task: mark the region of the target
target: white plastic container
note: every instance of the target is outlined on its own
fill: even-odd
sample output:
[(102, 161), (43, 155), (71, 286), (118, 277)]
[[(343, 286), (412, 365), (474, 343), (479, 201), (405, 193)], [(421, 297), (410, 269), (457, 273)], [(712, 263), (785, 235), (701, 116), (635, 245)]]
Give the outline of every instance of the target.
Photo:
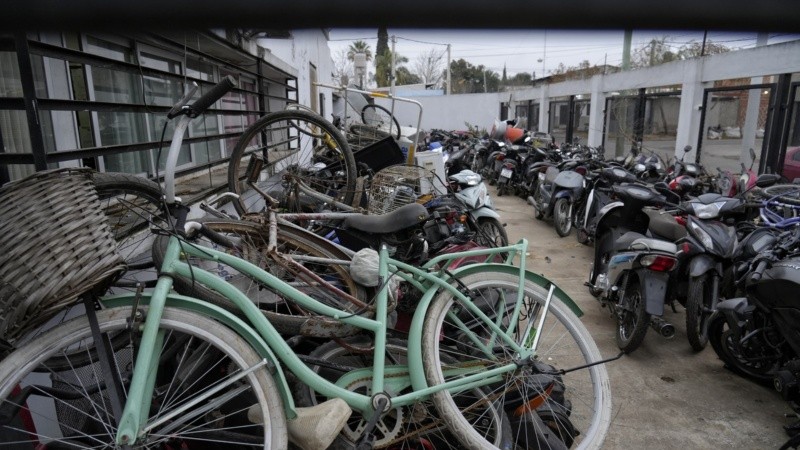
[(439, 148), (438, 151), (434, 150), (415, 153), (416, 164), (424, 168), (427, 176), (421, 180), (420, 190), (422, 194), (432, 192), (439, 194), (446, 194), (446, 188), (444, 184), (446, 181), (446, 174), (442, 152)]

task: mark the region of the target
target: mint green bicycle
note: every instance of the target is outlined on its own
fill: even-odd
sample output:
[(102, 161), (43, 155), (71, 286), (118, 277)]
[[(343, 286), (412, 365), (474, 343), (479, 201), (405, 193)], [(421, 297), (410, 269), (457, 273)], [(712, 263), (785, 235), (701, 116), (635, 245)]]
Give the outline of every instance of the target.
[[(98, 308), (87, 307), (84, 315), (51, 327), (48, 331), (21, 337), (0, 364), (0, 443), (43, 448), (150, 448), (167, 449), (272, 448), (328, 448), (344, 428), (354, 448), (502, 448), (600, 448), (610, 424), (611, 402), (608, 376), (595, 342), (577, 318), (580, 310), (565, 293), (543, 278), (525, 270), (526, 240), (506, 247), (443, 255), (418, 268), (390, 258), (385, 248), (380, 251), (380, 289), (369, 306), (370, 314), (311, 298), (300, 289), (234, 255), (236, 244), (195, 222), (185, 221), (174, 193), (174, 169), (187, 123), (230, 89), (230, 81), (198, 99), (193, 106), (173, 110), (182, 115), (175, 129), (166, 168), (166, 200), (182, 233), (171, 235), (155, 290), (95, 299)], [(296, 352), (248, 297), (216, 275), (185, 262), (190, 258), (215, 261), (258, 280), (262, 288), (290, 300), (308, 314), (324, 316), (362, 330), (368, 345), (357, 350), (359, 365), (348, 359), (311, 361)], [(388, 336), (389, 280), (394, 276), (420, 295), (404, 344)], [(186, 277), (219, 293), (235, 305), (236, 314), (205, 301), (170, 292), (174, 276)], [(499, 254), (508, 254), (507, 264), (481, 263), (448, 270), (451, 262), (464, 257), (487, 257)], [(312, 391), (316, 404), (299, 408), (294, 402), (299, 390)], [(192, 238), (201, 235), (220, 242), (221, 250), (193, 245)], [(519, 267), (509, 264), (519, 255)]]

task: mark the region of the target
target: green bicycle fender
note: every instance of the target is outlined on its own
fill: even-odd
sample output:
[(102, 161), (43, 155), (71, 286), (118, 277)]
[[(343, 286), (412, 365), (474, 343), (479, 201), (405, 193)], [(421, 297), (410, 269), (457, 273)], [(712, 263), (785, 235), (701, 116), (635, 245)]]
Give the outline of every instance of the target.
[[(546, 290), (549, 290), (551, 286), (555, 287), (553, 296), (566, 305), (578, 317), (582, 316), (583, 312), (573, 299), (554, 283), (541, 275), (525, 270), (525, 279)], [(467, 265), (451, 271), (454, 275), (460, 275), (464, 276), (483, 271), (487, 268), (491, 268), (492, 271), (498, 271), (507, 273), (513, 275), (519, 274), (519, 267), (493, 263), (485, 263), (483, 264), (477, 264)]]
[[(233, 330), (237, 334), (248, 342), (253, 349), (263, 358), (267, 359), (270, 368), (273, 372), (282, 399), (287, 420), (295, 418), (297, 414), (296, 409), (288, 382), (276, 356), (256, 331), (240, 318), (228, 311), (215, 305), (190, 297), (174, 294), (167, 294), (166, 306), (193, 311), (216, 320)], [(100, 302), (109, 307), (131, 306), (135, 304), (148, 304), (152, 293), (142, 293), (137, 303), (136, 295), (132, 293), (127, 293), (102, 298)]]

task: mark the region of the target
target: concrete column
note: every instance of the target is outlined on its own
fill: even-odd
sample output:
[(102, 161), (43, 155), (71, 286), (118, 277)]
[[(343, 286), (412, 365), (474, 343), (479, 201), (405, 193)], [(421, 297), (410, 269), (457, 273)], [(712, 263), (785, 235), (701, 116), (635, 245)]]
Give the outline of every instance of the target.
[(546, 132), (548, 131), (549, 123), (549, 85), (546, 84), (541, 86), (540, 97), (540, 103), (539, 126), (539, 131)]
[(692, 151), (686, 156), (685, 161), (694, 161), (699, 134), (701, 132), (700, 127), (701, 109), (705, 86), (702, 79), (703, 58), (685, 61), (684, 74), (681, 97), (679, 108), (679, 117), (676, 134), (675, 155), (682, 154), (684, 147), (688, 145), (692, 146)]
[[(760, 155), (761, 149), (756, 147), (756, 130), (757, 130), (761, 99), (761, 89), (751, 89), (748, 93), (748, 100), (745, 119), (742, 129), (742, 144), (740, 156), (740, 162), (749, 167), (750, 161), (749, 149), (752, 148), (756, 151), (756, 155)], [(768, 33), (759, 33), (757, 39), (756, 47), (767, 45)], [(752, 77), (750, 83), (754, 85), (763, 83), (763, 77)]]
[(606, 96), (602, 89), (602, 84), (603, 78), (600, 74), (591, 78), (591, 96), (589, 116), (589, 127), (587, 145), (595, 147), (602, 145), (603, 124), (605, 119), (604, 113)]

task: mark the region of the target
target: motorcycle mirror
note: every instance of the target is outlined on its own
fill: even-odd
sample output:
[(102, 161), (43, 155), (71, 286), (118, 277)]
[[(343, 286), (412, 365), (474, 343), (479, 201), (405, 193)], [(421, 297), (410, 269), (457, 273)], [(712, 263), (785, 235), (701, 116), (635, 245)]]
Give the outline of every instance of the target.
[(770, 186), (778, 182), (781, 176), (777, 174), (763, 174), (759, 175), (756, 181), (756, 186), (761, 188)]

